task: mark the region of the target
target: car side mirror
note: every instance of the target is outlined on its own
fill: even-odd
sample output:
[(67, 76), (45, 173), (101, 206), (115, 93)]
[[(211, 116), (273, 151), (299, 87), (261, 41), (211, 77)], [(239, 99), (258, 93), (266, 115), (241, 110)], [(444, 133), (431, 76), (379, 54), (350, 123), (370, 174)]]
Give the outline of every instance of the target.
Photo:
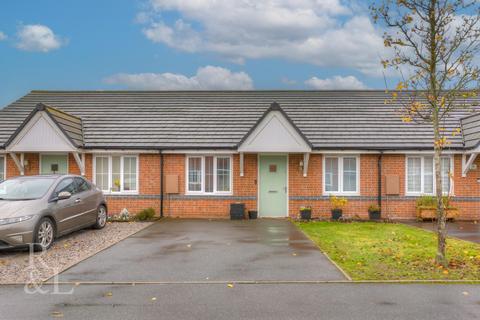
[(60, 192), (57, 197), (56, 200), (65, 200), (71, 198), (72, 194), (71, 193), (67, 191), (62, 191), (64, 192)]

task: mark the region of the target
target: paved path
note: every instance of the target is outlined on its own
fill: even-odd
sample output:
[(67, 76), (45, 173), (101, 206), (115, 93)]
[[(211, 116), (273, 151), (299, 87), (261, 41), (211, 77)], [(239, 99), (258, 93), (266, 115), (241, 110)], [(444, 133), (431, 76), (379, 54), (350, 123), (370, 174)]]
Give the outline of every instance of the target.
[[(22, 287), (0, 287), (0, 319), (52, 319), (52, 315), (66, 319), (197, 319), (273, 319), (352, 319), (387, 320), (391, 319), (454, 320), (478, 319), (480, 315), (480, 286), (468, 285), (440, 285), (358, 284), (336, 284), (236, 285), (231, 289), (224, 284), (198, 285), (158, 285), (108, 286), (82, 285), (75, 287), (72, 295), (37, 294), (33, 295), (25, 294)], [(69, 290), (73, 287), (59, 287), (63, 291)]]
[(172, 281), (179, 282), (183, 281), (284, 280), (345, 280), (345, 276), (320, 252), (316, 246), (288, 220), (263, 219), (246, 221), (214, 220), (189, 220), (165, 219), (68, 270), (60, 275), (60, 281)]
[[(448, 235), (454, 237), (473, 242), (480, 243), (480, 223), (457, 221), (459, 222), (447, 222)], [(426, 230), (435, 231), (436, 229), (436, 222), (427, 222), (407, 221), (406, 224), (418, 227)]]

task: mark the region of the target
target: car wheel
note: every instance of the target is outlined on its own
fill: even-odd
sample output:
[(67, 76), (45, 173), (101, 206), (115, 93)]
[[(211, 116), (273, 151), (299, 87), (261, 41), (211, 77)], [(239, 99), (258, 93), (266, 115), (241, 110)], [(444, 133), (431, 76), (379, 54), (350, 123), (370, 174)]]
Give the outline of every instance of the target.
[(97, 211), (97, 218), (96, 222), (94, 226), (95, 229), (101, 229), (105, 227), (107, 220), (107, 210), (105, 206), (104, 205), (100, 205)]
[(55, 228), (53, 223), (51, 219), (47, 218), (42, 218), (39, 222), (36, 228), (35, 235), (35, 240), (34, 247), (35, 251), (41, 251), (49, 249), (53, 243), (55, 238)]

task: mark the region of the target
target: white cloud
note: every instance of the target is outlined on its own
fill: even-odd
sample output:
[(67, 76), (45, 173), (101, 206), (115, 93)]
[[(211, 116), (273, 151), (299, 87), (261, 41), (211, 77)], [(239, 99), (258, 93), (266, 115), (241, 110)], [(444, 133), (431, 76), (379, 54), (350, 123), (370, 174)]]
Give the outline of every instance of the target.
[(108, 84), (119, 85), (130, 89), (153, 90), (249, 90), (253, 89), (253, 82), (249, 75), (243, 72), (233, 72), (225, 68), (212, 66), (207, 66), (199, 68), (194, 76), (189, 77), (182, 74), (166, 73), (150, 73), (128, 74), (122, 73), (113, 75), (103, 80)]
[(6, 40), (8, 38), (6, 34), (4, 32), (0, 31), (0, 41)]
[(353, 76), (348, 76), (344, 77), (340, 76), (335, 76), (331, 78), (322, 79), (315, 77), (313, 77), (305, 81), (306, 85), (313, 89), (320, 90), (354, 90), (367, 89), (367, 86), (355, 77)]
[[(350, 6), (345, 5), (346, 1), (336, 0), (279, 0), (249, 1), (227, 0), (223, 1), (211, 0), (188, 1), (178, 0), (150, 0), (152, 10), (142, 12), (137, 20), (145, 24), (143, 32), (147, 38), (156, 43), (162, 43), (170, 47), (189, 52), (211, 52), (219, 54), (231, 61), (242, 62), (246, 59), (280, 58), (313, 64), (320, 66), (353, 68), (367, 74), (379, 74), (380, 66), (380, 56), (383, 52), (383, 42), (379, 31), (374, 28), (367, 14), (350, 2)], [(180, 16), (175, 22), (169, 23), (161, 18), (164, 12), (174, 12)]]
[(46, 52), (60, 48), (64, 43), (62, 39), (56, 35), (54, 33), (50, 28), (44, 25), (25, 25), (20, 27), (17, 33), (18, 41), (16, 44), (17, 48), (22, 50), (29, 51)]

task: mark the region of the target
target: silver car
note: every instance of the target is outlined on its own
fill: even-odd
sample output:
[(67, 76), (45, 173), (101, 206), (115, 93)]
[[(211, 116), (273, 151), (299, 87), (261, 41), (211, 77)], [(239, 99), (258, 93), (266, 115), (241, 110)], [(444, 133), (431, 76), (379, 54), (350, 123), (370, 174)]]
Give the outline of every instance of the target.
[(107, 206), (103, 193), (89, 181), (80, 176), (70, 175), (52, 175), (50, 176), (26, 176), (9, 179), (0, 183), (0, 249), (10, 248), (34, 244), (35, 250), (45, 250), (51, 246), (55, 238), (80, 229), (90, 227), (101, 229), (106, 225), (107, 217)]

